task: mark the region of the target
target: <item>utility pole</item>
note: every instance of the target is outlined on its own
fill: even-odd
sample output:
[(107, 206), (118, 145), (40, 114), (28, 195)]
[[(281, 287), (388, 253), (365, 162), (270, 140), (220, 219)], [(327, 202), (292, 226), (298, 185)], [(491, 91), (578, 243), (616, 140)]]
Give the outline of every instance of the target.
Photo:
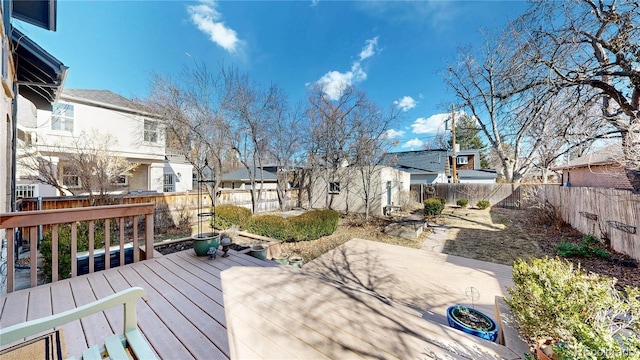
[(453, 165), (452, 163), (453, 169), (453, 176), (452, 181), (453, 183), (457, 183), (457, 165), (456, 144), (456, 134), (455, 115), (455, 111), (453, 103), (451, 107), (452, 109), (452, 113), (451, 117), (452, 121), (452, 135), (453, 157)]

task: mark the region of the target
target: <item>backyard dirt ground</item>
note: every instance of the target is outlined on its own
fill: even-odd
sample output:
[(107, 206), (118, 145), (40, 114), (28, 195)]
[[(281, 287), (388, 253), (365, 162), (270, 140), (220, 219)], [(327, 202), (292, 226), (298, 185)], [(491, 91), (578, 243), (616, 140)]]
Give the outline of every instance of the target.
[[(448, 237), (442, 252), (448, 254), (508, 265), (519, 258), (556, 256), (554, 245), (564, 240), (577, 243), (581, 240), (582, 234), (561, 221), (541, 215), (538, 210), (528, 210), (493, 208), (486, 210), (467, 208), (447, 207), (440, 216), (428, 219), (431, 224), (443, 225), (449, 228)], [(376, 217), (367, 222), (359, 215), (342, 216), (339, 227), (334, 234), (316, 240), (282, 244), (282, 250), (288, 254), (302, 256), (308, 262), (353, 238), (360, 238), (419, 249), (423, 246), (426, 233), (417, 239), (408, 239), (387, 235), (382, 231), (385, 227), (405, 215), (401, 213), (392, 217)], [(610, 259), (588, 258), (571, 258), (570, 261), (577, 263), (584, 269), (617, 278), (619, 285), (640, 286), (640, 271), (637, 267), (639, 263), (626, 256), (614, 252), (603, 244), (597, 245), (613, 254)], [(251, 245), (255, 240), (238, 237), (233, 242), (241, 245)], [(413, 213), (421, 214), (421, 208)]]
[[(575, 243), (581, 242), (582, 234), (561, 221), (555, 221), (536, 212), (540, 210), (526, 210), (495, 208), (489, 210), (467, 209), (447, 207), (441, 216), (433, 219), (434, 222), (450, 227), (448, 239), (442, 251), (448, 254), (509, 265), (517, 258), (525, 258), (549, 256), (557, 256), (554, 245), (564, 240)], [(581, 266), (585, 270), (617, 278), (619, 285), (640, 286), (640, 271), (637, 267), (637, 262), (627, 256), (615, 252), (602, 243), (597, 246), (611, 253), (611, 259), (593, 258), (570, 258), (569, 260)]]

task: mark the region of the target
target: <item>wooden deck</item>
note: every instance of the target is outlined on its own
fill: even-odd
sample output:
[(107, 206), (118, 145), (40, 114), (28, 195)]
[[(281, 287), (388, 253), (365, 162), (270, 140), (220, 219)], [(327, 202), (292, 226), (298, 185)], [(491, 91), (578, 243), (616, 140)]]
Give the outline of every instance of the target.
[[(449, 328), (441, 309), (454, 302), (466, 304), (465, 287), (474, 286), (481, 292), (480, 308), (486, 312), (495, 295), (504, 294), (504, 286), (511, 283), (509, 267), (362, 240), (352, 240), (306, 265), (302, 270), (261, 261), (242, 254), (211, 260), (206, 257), (197, 258), (191, 250), (9, 294), (1, 300), (0, 327), (60, 312), (90, 302), (131, 286), (142, 286), (149, 294), (137, 304), (139, 327), (158, 357), (164, 359), (194, 359), (350, 358), (400, 359), (413, 358), (494, 359), (516, 359), (521, 358), (506, 348)], [(122, 309), (113, 309), (64, 326), (68, 354), (76, 356), (89, 346), (101, 343), (105, 337), (121, 331)]]
[[(160, 359), (224, 359), (230, 356), (223, 302), (220, 272), (235, 266), (275, 266), (274, 263), (261, 261), (246, 255), (234, 254), (227, 258), (218, 257), (214, 260), (204, 257), (196, 257), (192, 250), (151, 259), (146, 261), (19, 291), (3, 296), (0, 302), (0, 326), (5, 327), (13, 324), (54, 314), (91, 302), (132, 286), (139, 286), (147, 290), (147, 297), (137, 302), (138, 326)], [(122, 333), (123, 309), (119, 308), (106, 311), (63, 326), (68, 355), (79, 357), (88, 346), (104, 343), (105, 338), (116, 333)]]

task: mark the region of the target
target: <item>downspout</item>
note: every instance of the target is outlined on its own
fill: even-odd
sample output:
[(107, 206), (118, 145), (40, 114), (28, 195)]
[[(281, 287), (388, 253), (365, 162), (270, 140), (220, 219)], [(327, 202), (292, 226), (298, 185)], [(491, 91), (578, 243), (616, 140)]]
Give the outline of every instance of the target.
[(12, 116), (11, 114), (12, 120), (11, 122), (12, 126), (12, 142), (11, 146), (12, 150), (11, 161), (11, 189), (10, 200), (11, 212), (17, 212), (16, 184), (17, 178), (17, 173), (16, 169), (17, 165), (17, 110), (18, 88), (16, 81), (13, 84), (14, 99), (13, 97), (12, 102), (11, 108)]

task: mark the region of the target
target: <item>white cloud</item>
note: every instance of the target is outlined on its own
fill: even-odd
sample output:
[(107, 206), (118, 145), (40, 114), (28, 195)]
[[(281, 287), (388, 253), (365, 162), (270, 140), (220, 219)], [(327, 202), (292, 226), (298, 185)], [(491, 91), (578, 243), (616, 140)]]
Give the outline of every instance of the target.
[(329, 71), (319, 79), (316, 83), (320, 85), (325, 95), (331, 100), (338, 100), (346, 88), (360, 82), (366, 80), (367, 76), (366, 72), (361, 68), (361, 61), (374, 55), (377, 50), (377, 37), (365, 41), (365, 45), (359, 55), (359, 60), (353, 62), (350, 70), (345, 72), (333, 71)]
[(359, 60), (361, 61), (375, 55), (377, 48), (378, 37), (377, 36), (372, 39), (367, 40), (366, 39), (364, 48), (361, 51), (359, 55)]
[(403, 148), (409, 148), (413, 150), (416, 149), (420, 149), (424, 148), (426, 144), (421, 140), (417, 138), (415, 138), (408, 141), (401, 146)]
[(192, 21), (197, 27), (201, 31), (209, 36), (211, 41), (217, 44), (229, 52), (235, 53), (240, 42), (236, 32), (236, 31), (226, 26), (221, 20), (221, 14), (215, 9), (216, 5), (216, 2), (212, 0), (201, 0), (199, 5), (191, 5), (187, 7), (189, 13)]
[(411, 125), (413, 133), (418, 134), (436, 133), (444, 129), (445, 120), (451, 115), (446, 113), (444, 114), (439, 114), (433, 115), (427, 118), (419, 118), (414, 121)]
[(387, 130), (386, 135), (387, 139), (390, 139), (402, 137), (405, 133), (406, 132), (402, 130), (398, 130), (391, 129)]
[(405, 96), (399, 100), (394, 101), (393, 104), (395, 105), (401, 110), (405, 112), (415, 107), (416, 107), (417, 103), (412, 97), (408, 96)]

